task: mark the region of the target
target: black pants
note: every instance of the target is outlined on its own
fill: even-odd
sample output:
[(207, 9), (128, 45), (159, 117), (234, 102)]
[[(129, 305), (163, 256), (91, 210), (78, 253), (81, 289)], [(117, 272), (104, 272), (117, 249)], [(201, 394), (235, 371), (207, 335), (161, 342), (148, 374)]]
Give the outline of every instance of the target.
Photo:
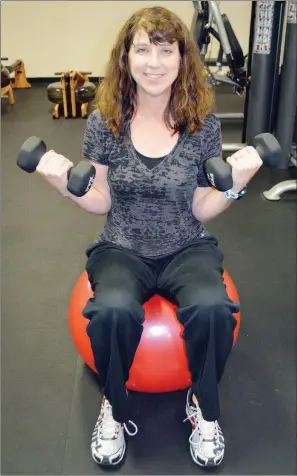
[(87, 331), (91, 344), (101, 389), (113, 408), (114, 419), (119, 422), (126, 422), (130, 419), (128, 400), (125, 384), (129, 377), (129, 371), (142, 334), (144, 317), (143, 303), (156, 293), (178, 305), (177, 318), (184, 327), (184, 336), (193, 391), (198, 398), (203, 417), (210, 421), (218, 419), (220, 413), (218, 387), (228, 357), (232, 348), (234, 330), (236, 323), (233, 313), (239, 310), (238, 303), (232, 303), (228, 297), (222, 277), (223, 271), (223, 257), (213, 237), (208, 237), (193, 245), (185, 248), (171, 255), (157, 259), (141, 258), (130, 251), (122, 249), (112, 244), (100, 244), (89, 253), (86, 269), (95, 296), (87, 302), (83, 315), (90, 320), (87, 327)]

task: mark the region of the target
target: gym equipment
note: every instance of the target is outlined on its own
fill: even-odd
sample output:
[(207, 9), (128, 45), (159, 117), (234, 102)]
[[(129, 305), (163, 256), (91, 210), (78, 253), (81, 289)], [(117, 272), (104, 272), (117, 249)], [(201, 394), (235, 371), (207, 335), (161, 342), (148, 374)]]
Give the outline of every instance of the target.
[[(245, 60), (248, 55), (244, 56), (241, 47), (229, 20), (226, 14), (221, 14), (218, 2), (214, 1), (193, 2), (197, 9), (196, 20), (194, 27), (194, 35), (200, 50), (200, 54), (209, 73), (210, 77), (215, 80), (215, 83), (224, 83), (233, 86), (235, 91), (239, 94), (243, 93), (246, 83), (246, 77)], [(215, 73), (212, 73), (209, 69), (210, 64), (206, 57), (207, 52), (210, 41), (210, 33), (220, 43), (219, 52), (217, 60), (215, 64), (218, 68), (217, 72), (221, 71), (223, 64), (223, 56), (225, 55), (224, 67), (228, 65), (229, 69), (226, 76), (219, 76)], [(212, 26), (213, 23), (217, 26), (217, 32)]]
[(76, 117), (77, 113), (77, 106), (80, 105), (81, 109), (81, 116), (86, 118), (89, 101), (95, 97), (95, 91), (96, 89), (94, 84), (88, 81), (88, 76), (86, 75), (92, 73), (81, 73), (77, 71), (70, 71), (70, 85), (71, 97), (72, 113), (72, 117)]
[[(281, 146), (283, 153), (282, 161), (279, 168), (287, 169), (291, 166), (297, 166), (297, 156), (296, 152), (297, 134), (297, 1), (288, 1), (287, 12), (286, 32), (285, 41), (283, 62), (280, 75), (280, 82), (278, 108), (278, 112), (276, 122), (275, 134)], [(297, 180), (286, 180), (275, 185), (270, 189), (263, 192), (264, 198), (271, 201), (278, 201), (284, 193), (297, 190)]]
[[(82, 160), (78, 165), (69, 169), (68, 172), (68, 183), (67, 188), (69, 192), (78, 197), (80, 197), (86, 194), (92, 186), (96, 173), (96, 169), (92, 164)], [(46, 145), (41, 139), (35, 136), (32, 136), (25, 141), (20, 150), (17, 159), (17, 165), (23, 170), (29, 173), (31, 173), (35, 171), (40, 160), (46, 151)]]
[(60, 110), (63, 106), (63, 113), (65, 118), (74, 118), (78, 116), (78, 109), (80, 113), (81, 118), (87, 118), (87, 111), (89, 102), (95, 98), (96, 87), (93, 83), (89, 81), (88, 76), (90, 73), (84, 72), (84, 73), (72, 70), (61, 73), (60, 71), (54, 74), (60, 76), (60, 81), (52, 83), (47, 87), (48, 100), (55, 104), (53, 114), (53, 119), (58, 119), (60, 116)]
[[(243, 147), (245, 143), (252, 143), (254, 137), (263, 132), (274, 132), (275, 113), (277, 85), (278, 85), (277, 76), (280, 53), (283, 21), (286, 2), (282, 1), (277, 2), (269, 0), (251, 2), (251, 11), (249, 45), (248, 54), (244, 56), (242, 50), (230, 23), (226, 15), (222, 15), (217, 1), (194, 1), (195, 13), (192, 28), (193, 33), (201, 52), (201, 56), (209, 73), (215, 84), (225, 83), (233, 85), (235, 93), (245, 96), (242, 133), (242, 143), (223, 144), (223, 152), (234, 152)], [(223, 54), (226, 59), (225, 63), (229, 69), (226, 76), (217, 75), (210, 72), (207, 61), (206, 56), (210, 39), (210, 34), (220, 43), (220, 49), (217, 63), (220, 69), (223, 64)], [(238, 119), (240, 115), (234, 115), (230, 113), (218, 113), (217, 116), (221, 119)], [(211, 26), (215, 24), (217, 31)], [(262, 32), (267, 33), (267, 38)]]
[[(214, 1), (193, 1), (195, 11), (192, 23), (191, 30), (200, 50), (200, 56), (204, 63), (207, 73), (208, 80), (211, 87), (220, 84), (226, 84), (232, 86), (235, 93), (240, 96), (244, 95), (247, 82), (247, 74), (246, 61), (247, 55), (244, 56), (241, 47), (229, 20), (226, 14), (221, 14), (218, 2)], [(220, 46), (217, 60), (208, 60), (206, 56), (210, 40), (210, 34), (218, 41)], [(215, 113), (220, 120), (239, 120), (244, 118), (243, 113)], [(217, 74), (222, 70), (223, 65), (229, 68), (226, 75)], [(210, 68), (212, 66), (217, 66), (217, 70), (213, 73)], [(212, 24), (216, 24), (217, 30), (213, 28)], [(225, 54), (225, 60), (222, 59)]]
[[(145, 312), (144, 330), (130, 370), (130, 374), (126, 386), (129, 390), (151, 393), (160, 393), (178, 390), (191, 386), (191, 377), (189, 371), (184, 341), (182, 337), (183, 329), (176, 316), (177, 307), (156, 294), (143, 305)], [(93, 295), (86, 271), (84, 271), (80, 276), (75, 285), (71, 297), (69, 307), (69, 329), (75, 346), (83, 361), (96, 373), (91, 345), (86, 330), (89, 320), (84, 317), (82, 313), (87, 302)], [(239, 296), (230, 275), (225, 271), (223, 276), (227, 292), (231, 300), (239, 303)], [(233, 346), (236, 342), (240, 326), (240, 313), (235, 313), (237, 324), (234, 331)]]
[(68, 118), (68, 112), (66, 99), (64, 99), (64, 95), (63, 90), (62, 81), (60, 82), (54, 82), (48, 85), (47, 88), (47, 93), (49, 101), (55, 104), (52, 115), (53, 115), (53, 119), (58, 119), (60, 116), (60, 111), (62, 107), (63, 109), (64, 117)]
[(10, 104), (13, 105), (15, 101), (14, 99), (14, 95), (11, 81), (10, 74), (7, 68), (3, 67), (2, 62), (1, 65), (1, 97), (7, 95)]
[[(247, 75), (242, 132), (242, 143), (222, 143), (222, 155), (231, 154), (241, 149), (247, 145), (253, 145), (253, 138), (262, 133), (273, 133), (279, 141), (283, 156), (274, 166), (278, 168), (288, 168), (292, 166), (297, 166), (296, 143), (296, 137), (292, 139), (293, 131), (297, 129), (296, 114), (296, 62), (296, 56), (297, 0), (284, 1), (260, 0), (251, 3), (251, 14), (249, 46), (246, 71)], [(286, 180), (264, 192), (263, 196), (268, 200), (279, 200), (283, 192), (297, 190), (296, 180)], [(287, 7), (287, 21), (286, 40), (284, 46), (284, 57), (282, 70), (279, 76), (279, 67), (284, 18), (284, 12)], [(203, 2), (203, 12), (207, 9), (215, 19), (216, 23), (220, 26), (220, 17), (216, 1)], [(228, 54), (235, 58), (234, 47), (228, 50), (228, 43), (224, 39), (224, 31), (221, 20), (221, 27), (218, 27), (218, 32), (226, 58)], [(202, 44), (207, 43), (202, 36)], [(231, 61), (229, 55), (228, 66)], [(205, 24), (200, 22), (204, 28)]]
[[(295, 129), (295, 142), (296, 144), (297, 112), (297, 27), (297, 1), (289, 3), (287, 16), (286, 35), (285, 40), (283, 64), (281, 69), (280, 80), (279, 106), (275, 133), (283, 151), (283, 162), (282, 167), (286, 169), (290, 160), (291, 147), (293, 139), (293, 134)], [(295, 4), (295, 11), (292, 9)]]
[(297, 180), (295, 179), (290, 179), (283, 181), (275, 185), (270, 189), (266, 191), (263, 192), (263, 194), (264, 198), (270, 201), (279, 201), (284, 193), (289, 192), (293, 192), (297, 191)]
[[(12, 87), (17, 89), (30, 88), (31, 88), (31, 84), (28, 81), (26, 75), (24, 63), (22, 60), (18, 59), (12, 65), (8, 65), (4, 67), (8, 70), (9, 74), (14, 73), (14, 78), (12, 82)], [(1, 58), (1, 62), (4, 61), (8, 61), (8, 58)], [(1, 69), (5, 66), (1, 64)]]
[[(232, 166), (219, 157), (215, 157), (207, 160), (204, 166), (206, 176), (213, 187), (220, 191), (226, 191), (232, 189), (233, 185), (232, 172)], [(254, 137), (254, 146), (262, 160), (264, 166), (271, 167), (277, 167), (282, 159), (282, 151), (278, 142), (272, 134), (264, 133)]]
[(246, 142), (251, 142), (256, 135), (262, 132), (273, 132), (275, 128), (275, 111), (279, 78), (279, 66), (284, 16), (286, 4), (286, 1), (264, 1), (256, 1), (256, 14), (255, 31), (252, 58), (251, 85), (249, 93), (248, 110), (247, 114), (248, 120), (246, 130)]

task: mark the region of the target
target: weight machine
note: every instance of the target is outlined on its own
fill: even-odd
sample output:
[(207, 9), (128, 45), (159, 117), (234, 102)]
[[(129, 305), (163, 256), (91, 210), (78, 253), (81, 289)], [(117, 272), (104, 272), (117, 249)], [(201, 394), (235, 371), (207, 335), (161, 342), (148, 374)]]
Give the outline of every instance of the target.
[[(237, 93), (244, 94), (245, 97), (241, 143), (226, 143), (222, 145), (223, 153), (233, 153), (247, 145), (253, 145), (254, 137), (264, 132), (269, 132), (275, 135), (282, 148), (282, 160), (277, 168), (286, 169), (296, 165), (296, 112), (297, 90), (297, 58), (296, 54), (297, 44), (297, 0), (281, 1), (263, 0), (265, 1), (253, 1), (251, 9), (249, 48), (248, 55), (244, 56), (226, 14), (222, 16), (217, 1), (200, 2), (194, 1), (195, 14), (192, 26), (192, 31), (199, 47), (201, 55), (210, 78), (215, 82), (230, 84)], [(219, 41), (220, 46), (217, 64), (220, 70), (225, 57), (225, 64), (229, 69), (225, 77), (211, 73), (207, 65), (206, 56), (211, 34)], [(269, 190), (264, 192), (263, 196), (268, 200), (279, 200), (282, 193), (297, 190), (297, 180), (288, 180), (276, 185)], [(280, 72), (280, 60), (283, 31), (286, 7), (287, 8), (286, 31), (283, 62)], [(234, 118), (232, 113), (218, 114), (219, 119)], [(217, 30), (211, 26), (214, 22)]]
[[(297, 141), (297, 0), (288, 2), (286, 29), (283, 63), (281, 68), (278, 107), (275, 128), (275, 136), (281, 146), (283, 154), (283, 160), (280, 168), (297, 167), (297, 151), (296, 147)], [(263, 196), (268, 200), (275, 201), (280, 200), (283, 193), (297, 190), (297, 179), (289, 179), (274, 185), (271, 189), (264, 191)]]
[[(237, 95), (244, 96), (247, 80), (247, 66), (246, 61), (249, 55), (244, 55), (227, 15), (221, 13), (218, 2), (212, 1), (193, 1), (195, 11), (192, 23), (191, 30), (200, 50), (200, 56), (204, 63), (210, 87), (220, 84), (224, 84), (230, 86)], [(219, 51), (217, 60), (210, 60), (206, 57), (211, 40), (211, 35), (219, 44)], [(222, 120), (230, 119), (241, 120), (245, 117), (243, 113), (230, 113), (217, 113), (218, 118)], [(219, 74), (224, 66), (229, 68), (226, 75)], [(217, 66), (216, 72), (211, 71), (210, 67)]]
[(53, 119), (59, 119), (61, 108), (63, 111), (64, 118), (75, 118), (79, 116), (83, 118), (87, 118), (88, 107), (89, 103), (94, 99), (96, 88), (94, 84), (90, 82), (88, 76), (92, 73), (86, 72), (80, 72), (76, 70), (71, 70), (63, 72), (56, 72), (55, 75), (60, 76), (60, 81), (49, 84), (47, 88), (48, 100), (55, 104), (53, 111)]
[(14, 77), (12, 81), (11, 81), (13, 90), (14, 89), (18, 89), (31, 88), (31, 84), (27, 80), (24, 62), (20, 59), (16, 60), (15, 62), (10, 65), (3, 66), (2, 61), (8, 61), (9, 58), (6, 57), (4, 58), (1, 57), (1, 69), (4, 68), (9, 72), (9, 75), (13, 73), (14, 73)]

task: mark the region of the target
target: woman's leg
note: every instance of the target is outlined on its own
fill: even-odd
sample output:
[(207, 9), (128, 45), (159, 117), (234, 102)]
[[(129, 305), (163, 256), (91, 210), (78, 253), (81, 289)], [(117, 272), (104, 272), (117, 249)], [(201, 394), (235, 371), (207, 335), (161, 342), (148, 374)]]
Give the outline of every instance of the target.
[[(166, 267), (158, 279), (158, 287), (174, 300), (178, 306), (177, 316), (184, 327), (183, 336), (185, 340), (190, 372), (192, 377), (192, 390), (198, 400), (204, 422), (216, 422), (220, 414), (218, 386), (223, 374), (225, 366), (233, 344), (233, 333), (236, 323), (233, 313), (239, 310), (238, 303), (233, 303), (229, 300), (223, 280), (222, 255), (216, 245), (216, 241), (210, 237), (201, 241), (201, 243), (183, 250), (176, 254)], [(222, 459), (223, 451), (219, 452), (219, 447), (223, 448), (223, 438), (219, 438), (221, 430), (217, 424), (218, 448), (214, 448), (214, 452), (208, 452), (208, 456), (195, 462), (205, 465), (218, 464)], [(188, 411), (192, 401), (192, 396), (189, 392)], [(193, 416), (192, 423), (197, 422)], [(195, 425), (194, 433), (198, 435)], [(198, 412), (195, 404), (195, 414)], [(209, 458), (211, 453), (214, 458)], [(196, 450), (192, 446), (191, 451)]]
[[(97, 462), (103, 464), (117, 464), (122, 458), (124, 451), (123, 424), (129, 421), (129, 411), (127, 391), (125, 386), (138, 344), (140, 340), (143, 328), (144, 314), (142, 304), (151, 297), (155, 285), (154, 275), (147, 265), (132, 253), (109, 245), (102, 245), (91, 254), (86, 267), (94, 295), (87, 303), (83, 313), (90, 321), (87, 327), (87, 332), (91, 343), (100, 386), (105, 397), (104, 404), (93, 434), (92, 455)], [(115, 421), (113, 425), (112, 416)]]

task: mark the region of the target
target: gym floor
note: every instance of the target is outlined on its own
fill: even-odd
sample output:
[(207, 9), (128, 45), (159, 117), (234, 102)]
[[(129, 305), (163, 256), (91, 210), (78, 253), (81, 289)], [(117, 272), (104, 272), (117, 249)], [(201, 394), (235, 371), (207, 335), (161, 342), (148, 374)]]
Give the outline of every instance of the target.
[[(105, 218), (88, 214), (69, 201), (62, 199), (40, 176), (27, 174), (16, 167), (16, 157), (20, 146), (31, 134), (41, 137), (48, 146), (77, 162), (81, 159), (81, 149), (85, 121), (81, 119), (51, 119), (51, 105), (47, 100), (46, 85), (35, 85), (30, 90), (15, 90), (16, 104), (10, 107), (6, 99), (2, 99), (2, 314), (2, 463), (1, 474), (52, 474), (93, 475), (105, 472), (92, 461), (89, 448), (92, 431), (99, 412), (101, 400), (96, 378), (83, 363), (74, 348), (68, 329), (68, 304), (73, 287), (85, 264), (85, 248), (103, 228)], [(260, 193), (280, 180), (292, 177), (292, 171), (272, 171), (262, 168), (250, 185), (246, 197), (208, 225), (208, 229), (218, 237), (225, 259), (225, 267), (231, 275), (240, 294), (242, 325), (237, 343), (230, 357), (220, 389), (222, 414), (221, 421), (226, 440), (226, 454), (223, 464), (213, 473), (230, 475), (261, 474), (296, 474), (296, 363), (295, 359), (296, 293), (296, 195), (289, 195), (278, 202), (266, 202)], [(148, 395), (131, 393), (134, 411), (133, 419), (139, 428), (138, 435), (128, 438), (128, 452), (124, 463), (116, 470), (118, 474), (205, 474), (192, 461), (188, 447), (190, 424), (184, 421), (185, 390), (169, 394)], [(236, 95), (217, 92), (217, 107), (219, 111), (240, 111), (243, 103)], [(223, 126), (223, 141), (241, 142), (240, 125)]]

